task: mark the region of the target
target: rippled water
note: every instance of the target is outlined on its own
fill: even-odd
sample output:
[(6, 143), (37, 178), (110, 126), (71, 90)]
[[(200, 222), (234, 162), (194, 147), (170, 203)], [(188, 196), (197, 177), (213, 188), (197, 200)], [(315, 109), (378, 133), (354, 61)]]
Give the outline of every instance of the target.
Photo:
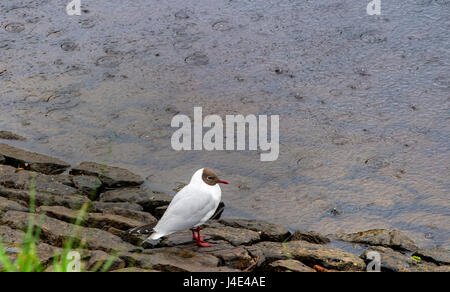
[[(146, 178), (148, 186), (171, 190), (188, 179), (197, 168), (208, 166), (218, 170), (232, 184), (223, 188), (223, 198), (229, 207), (226, 212), (230, 216), (245, 216), (268, 220), (293, 228), (309, 229), (324, 233), (360, 231), (364, 229), (394, 227), (405, 231), (421, 246), (440, 245), (450, 249), (450, 89), (449, 58), (450, 0), (382, 1), (382, 16), (367, 16), (366, 11), (367, 0), (320, 0), (310, 1), (290, 0), (216, 1), (197, 0), (169, 1), (132, 0), (83, 1), (83, 16), (66, 16), (64, 0), (30, 1), (10, 0), (0, 2), (0, 128), (28, 137), (28, 141), (11, 143), (38, 152), (54, 155), (74, 164), (88, 159), (128, 168)], [(255, 114), (280, 115), (280, 158), (274, 162), (260, 162), (258, 152), (216, 151), (174, 152), (170, 146), (171, 118), (178, 112), (192, 116), (194, 106), (202, 106), (204, 114)]]

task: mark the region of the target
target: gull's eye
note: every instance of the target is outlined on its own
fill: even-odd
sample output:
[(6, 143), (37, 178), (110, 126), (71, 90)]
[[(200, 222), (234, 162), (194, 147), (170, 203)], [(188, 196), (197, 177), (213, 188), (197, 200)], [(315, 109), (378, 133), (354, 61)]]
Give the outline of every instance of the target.
[(213, 180), (213, 177), (209, 176), (206, 178), (209, 180)]

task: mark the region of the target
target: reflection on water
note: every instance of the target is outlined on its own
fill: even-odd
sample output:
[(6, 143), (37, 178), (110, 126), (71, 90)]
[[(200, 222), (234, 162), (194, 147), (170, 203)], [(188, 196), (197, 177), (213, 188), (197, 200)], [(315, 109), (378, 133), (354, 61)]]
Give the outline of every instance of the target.
[[(146, 177), (149, 186), (170, 189), (186, 181), (197, 168), (208, 166), (219, 170), (232, 184), (223, 188), (228, 215), (245, 216), (268, 220), (293, 228), (311, 229), (323, 233), (359, 231), (363, 229), (393, 227), (404, 230), (422, 246), (442, 245), (450, 249), (450, 151), (449, 101), (450, 89), (448, 30), (450, 26), (448, 1), (384, 1), (381, 16), (367, 16), (365, 1), (348, 0), (290, 1), (281, 0), (233, 1), (156, 1), (140, 0), (82, 1), (86, 12), (80, 17), (65, 15), (63, 5), (57, 0), (38, 1), (11, 0), (1, 2), (0, 57), (0, 129), (11, 130), (28, 138), (28, 142), (16, 142), (18, 146), (60, 157), (73, 163), (90, 160), (126, 167)], [(274, 163), (260, 162), (259, 153), (230, 151), (212, 152), (174, 152), (170, 146), (170, 120), (177, 112), (192, 116), (194, 106), (202, 106), (204, 114), (255, 114), (280, 115), (280, 158)]]

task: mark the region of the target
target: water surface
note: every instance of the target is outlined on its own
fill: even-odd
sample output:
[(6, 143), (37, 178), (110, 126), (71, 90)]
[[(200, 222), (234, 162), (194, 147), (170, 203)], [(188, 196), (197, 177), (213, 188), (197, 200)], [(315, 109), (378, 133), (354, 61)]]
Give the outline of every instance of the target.
[[(242, 216), (267, 220), (292, 228), (308, 229), (324, 233), (361, 231), (365, 229), (394, 227), (403, 230), (421, 246), (443, 246), (450, 249), (450, 91), (449, 56), (450, 0), (382, 1), (382, 16), (367, 16), (366, 11), (367, 0), (290, 0), (216, 1), (197, 0), (169, 1), (132, 0), (83, 1), (83, 15), (69, 17), (65, 12), (66, 1), (48, 0), (37, 1), (11, 0), (0, 2), (0, 128), (28, 137), (28, 141), (12, 143), (23, 148), (59, 157), (73, 164), (88, 160), (124, 167), (142, 175), (150, 187), (172, 189), (188, 180), (196, 169), (206, 166), (216, 169), (232, 184), (223, 188), (227, 216)], [(258, 152), (216, 151), (174, 152), (171, 147), (171, 118), (178, 113), (193, 116), (193, 106), (202, 106), (204, 114), (255, 114), (280, 115), (280, 156), (276, 162), (260, 162)]]

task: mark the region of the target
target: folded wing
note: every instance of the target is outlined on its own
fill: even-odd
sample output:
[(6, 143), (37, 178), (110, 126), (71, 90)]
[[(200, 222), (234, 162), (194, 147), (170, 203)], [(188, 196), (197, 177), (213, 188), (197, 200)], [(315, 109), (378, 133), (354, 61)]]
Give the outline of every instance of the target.
[(215, 210), (216, 204), (209, 193), (199, 190), (194, 190), (188, 187), (185, 187), (176, 195), (167, 209), (163, 216), (154, 229), (158, 234), (169, 234), (174, 232), (188, 229), (193, 227), (200, 223), (204, 222), (206, 216)]

